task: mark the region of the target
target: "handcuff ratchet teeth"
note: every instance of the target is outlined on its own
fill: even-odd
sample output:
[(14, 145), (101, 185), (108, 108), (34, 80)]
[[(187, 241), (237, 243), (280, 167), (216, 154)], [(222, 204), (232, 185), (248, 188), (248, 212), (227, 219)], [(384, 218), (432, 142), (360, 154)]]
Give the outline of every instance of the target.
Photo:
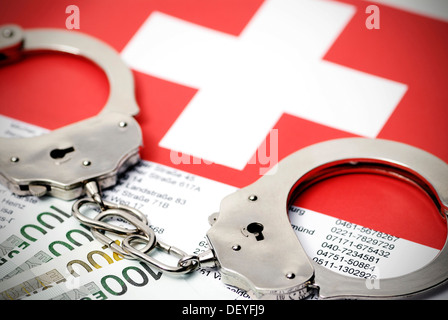
[[(352, 172), (368, 172), (391, 175), (414, 183), (429, 195), (445, 223), (448, 210), (448, 165), (438, 158), (420, 149), (401, 143), (377, 139), (351, 138), (332, 140), (306, 147), (285, 158), (271, 171), (252, 184), (224, 198), (221, 203), (220, 212), (208, 218), (212, 225), (206, 235), (211, 249), (195, 257), (157, 240), (144, 214), (132, 208), (102, 200), (101, 189), (116, 185), (118, 175), (139, 161), (139, 148), (142, 143), (140, 127), (133, 117), (139, 111), (135, 100), (132, 74), (112, 47), (81, 33), (49, 29), (23, 30), (14, 24), (0, 27), (0, 64), (18, 61), (29, 51), (55, 50), (82, 56), (94, 62), (105, 72), (110, 84), (110, 95), (105, 107), (98, 115), (37, 137), (16, 139), (0, 138), (0, 181), (16, 194), (41, 196), (45, 194), (67, 200), (77, 199), (86, 194), (87, 198), (77, 200), (72, 207), (73, 215), (90, 228), (94, 237), (125, 258), (136, 258), (169, 273), (189, 273), (201, 267), (219, 267), (224, 283), (246, 290), (255, 299), (302, 299), (317, 290), (320, 298), (326, 299), (349, 298), (385, 298), (404, 297), (423, 292), (445, 283), (448, 278), (448, 254), (447, 241), (437, 256), (425, 267), (406, 275), (380, 280), (380, 289), (370, 290), (364, 280), (340, 275), (309, 259), (290, 225), (287, 210), (301, 192), (322, 179)], [(151, 252), (157, 249), (179, 257), (177, 266), (169, 266), (151, 257)], [(128, 221), (135, 229), (122, 228), (103, 221), (111, 217), (119, 217)], [(82, 212), (89, 206), (97, 207), (100, 212), (95, 218), (89, 218)], [(125, 237), (121, 246), (107, 236), (106, 232)], [(144, 244), (143, 249), (136, 249), (134, 243)]]

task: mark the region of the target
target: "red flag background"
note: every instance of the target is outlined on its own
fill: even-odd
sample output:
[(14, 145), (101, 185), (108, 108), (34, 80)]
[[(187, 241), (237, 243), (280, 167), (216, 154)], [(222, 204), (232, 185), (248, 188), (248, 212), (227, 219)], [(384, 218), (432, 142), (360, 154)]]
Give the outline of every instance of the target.
[[(446, 125), (448, 118), (448, 92), (445, 88), (448, 82), (448, 22), (444, 20), (368, 1), (338, 0), (332, 2), (350, 5), (355, 9), (353, 16), (325, 54), (323, 60), (407, 85), (407, 90), (376, 137), (407, 143), (430, 152), (448, 162), (448, 132)], [(189, 1), (169, 0), (154, 0), (112, 1), (100, 0), (41, 1), (9, 0), (1, 2), (0, 24), (15, 23), (25, 28), (66, 28), (67, 6), (76, 4), (80, 11), (80, 29), (70, 32), (83, 32), (103, 40), (120, 53), (150, 15), (156, 11), (238, 38), (263, 4), (263, 0), (193, 0)], [(6, 66), (0, 69), (0, 114), (50, 129), (54, 129), (97, 114), (106, 102), (109, 88), (104, 73), (88, 61), (57, 53), (33, 55), (20, 63)], [(436, 248), (441, 249), (446, 237), (446, 227), (428, 198), (414, 186), (388, 177), (363, 174), (354, 174), (334, 178), (324, 181), (307, 190), (298, 200), (298, 205)], [(194, 88), (133, 69), (136, 83), (136, 93), (141, 112), (137, 118), (142, 127), (144, 143), (141, 155), (144, 159), (170, 166), (238, 187), (243, 187), (259, 178), (260, 162), (248, 164), (241, 170), (218, 164), (193, 165), (189, 164), (174, 165), (170, 159), (170, 150), (158, 144), (201, 88)], [(309, 144), (336, 138), (356, 136), (356, 134), (331, 127), (284, 112), (272, 129), (278, 129), (278, 160)], [(369, 30), (364, 24), (369, 15), (364, 10), (371, 4), (377, 5), (380, 11), (380, 29)], [(265, 139), (269, 145), (269, 132)]]

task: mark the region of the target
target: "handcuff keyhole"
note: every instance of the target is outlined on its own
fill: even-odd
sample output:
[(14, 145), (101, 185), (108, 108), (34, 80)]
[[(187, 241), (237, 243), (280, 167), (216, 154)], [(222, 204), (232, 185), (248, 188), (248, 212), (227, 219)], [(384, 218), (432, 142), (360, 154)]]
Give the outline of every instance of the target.
[(246, 229), (248, 232), (254, 234), (255, 237), (257, 241), (265, 240), (264, 239), (262, 232), (264, 228), (265, 227), (261, 224), (256, 222), (253, 222), (248, 225)]
[(70, 153), (75, 151), (76, 150), (72, 147), (68, 147), (70, 148), (60, 149), (54, 149), (50, 152), (50, 156), (54, 159), (60, 159), (64, 158), (66, 154)]

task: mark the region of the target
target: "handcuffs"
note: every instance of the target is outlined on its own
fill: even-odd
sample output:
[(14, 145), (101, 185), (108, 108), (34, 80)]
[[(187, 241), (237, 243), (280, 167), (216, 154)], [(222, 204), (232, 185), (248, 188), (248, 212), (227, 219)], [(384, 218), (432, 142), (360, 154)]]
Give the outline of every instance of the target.
[[(134, 117), (140, 109), (135, 101), (133, 75), (113, 48), (94, 38), (78, 32), (49, 29), (35, 29), (24, 31), (17, 25), (8, 25), (0, 27), (0, 64), (18, 61), (29, 51), (59, 51), (87, 58), (103, 69), (110, 84), (110, 92), (107, 103), (98, 115), (37, 137), (14, 139), (0, 138), (0, 181), (15, 194), (40, 196), (47, 195), (70, 201), (88, 195), (74, 203), (72, 213), (81, 223), (88, 225), (96, 238), (124, 257), (140, 259), (165, 272), (182, 274), (194, 271), (199, 267), (219, 268), (224, 283), (246, 290), (253, 299), (301, 299), (317, 291), (321, 299), (356, 298), (367, 299), (404, 297), (423, 292), (442, 284), (448, 279), (448, 256), (447, 241), (439, 253), (429, 264), (411, 273), (393, 278), (381, 279), (380, 289), (368, 289), (365, 280), (340, 275), (316, 263), (308, 258), (292, 228), (286, 211), (302, 191), (319, 181), (332, 176), (354, 172), (371, 172), (390, 175), (407, 180), (417, 185), (429, 195), (445, 223), (448, 210), (448, 165), (438, 158), (422, 150), (401, 143), (379, 139), (351, 138), (326, 141), (299, 150), (278, 163), (275, 174), (264, 175), (254, 183), (224, 198), (221, 203), (219, 213), (210, 216), (211, 229), (206, 233), (210, 249), (201, 255), (190, 255), (157, 239), (144, 214), (133, 208), (104, 201), (100, 190), (115, 185), (120, 174), (139, 161), (139, 147), (143, 144), (140, 128)], [(176, 266), (167, 265), (153, 258), (150, 254), (157, 249), (180, 257)], [(134, 229), (123, 228), (105, 221), (109, 217), (119, 217), (134, 225)], [(100, 212), (93, 220), (82, 213), (84, 206), (96, 206)], [(106, 235), (105, 231), (125, 237), (120, 246)], [(136, 249), (135, 243), (140, 243), (144, 248)], [(252, 233), (257, 237), (248, 237), (246, 233)]]

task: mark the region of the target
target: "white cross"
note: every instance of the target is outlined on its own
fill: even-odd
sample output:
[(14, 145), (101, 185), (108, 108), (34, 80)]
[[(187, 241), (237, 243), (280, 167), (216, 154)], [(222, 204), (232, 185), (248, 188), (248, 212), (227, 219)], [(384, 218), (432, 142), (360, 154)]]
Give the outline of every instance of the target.
[[(152, 13), (122, 52), (122, 56), (129, 66), (142, 72), (174, 82), (198, 89), (197, 93), (160, 142), (160, 146), (231, 167), (242, 170), (266, 136), (284, 112), (335, 128), (367, 137), (375, 137), (379, 132), (406, 91), (406, 85), (367, 74), (323, 60), (325, 54), (354, 14), (355, 7), (335, 2), (311, 0), (266, 0), (239, 36), (234, 36), (200, 26), (157, 12)], [(358, 28), (365, 28), (364, 21)]]

